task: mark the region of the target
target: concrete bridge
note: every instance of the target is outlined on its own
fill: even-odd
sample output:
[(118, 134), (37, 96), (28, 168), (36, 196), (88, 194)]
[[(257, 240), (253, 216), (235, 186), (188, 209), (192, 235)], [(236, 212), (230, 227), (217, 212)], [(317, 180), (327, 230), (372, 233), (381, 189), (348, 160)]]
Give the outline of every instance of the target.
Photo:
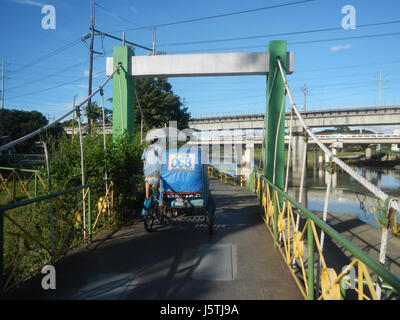
[[(397, 125), (400, 123), (400, 106), (376, 106), (378, 107), (352, 108), (328, 110), (320, 110), (303, 112), (302, 115), (308, 127), (312, 128), (323, 127), (358, 126)], [(248, 129), (264, 129), (265, 114), (253, 114), (251, 115), (236, 115), (216, 117), (195, 118), (189, 121), (189, 127), (201, 131)], [(286, 113), (285, 127), (288, 128), (290, 124), (290, 113)], [(299, 120), (294, 120), (292, 126), (295, 127), (301, 127)]]
[[(64, 131), (69, 135), (75, 134), (79, 134), (79, 132), (77, 127), (63, 127)], [(92, 131), (98, 134), (102, 134), (103, 133), (103, 129), (102, 126), (94, 126)], [(107, 135), (111, 135), (112, 133), (112, 125), (106, 125), (105, 127), (105, 131)], [(86, 125), (82, 126), (82, 132), (87, 132), (88, 127)]]
[[(330, 135), (315, 135), (322, 143), (327, 144), (337, 142), (341, 142), (344, 144), (400, 144), (400, 134), (334, 134)], [(206, 145), (231, 144), (233, 145), (243, 143), (241, 144), (245, 144), (254, 143), (255, 145), (262, 144), (264, 138), (260, 135), (254, 135), (248, 136), (244, 135), (242, 136), (224, 136), (202, 137), (198, 139), (195, 143)], [(289, 137), (287, 134), (285, 137), (285, 143), (288, 144), (289, 142)], [(308, 144), (312, 144), (316, 143), (312, 140), (308, 140)]]

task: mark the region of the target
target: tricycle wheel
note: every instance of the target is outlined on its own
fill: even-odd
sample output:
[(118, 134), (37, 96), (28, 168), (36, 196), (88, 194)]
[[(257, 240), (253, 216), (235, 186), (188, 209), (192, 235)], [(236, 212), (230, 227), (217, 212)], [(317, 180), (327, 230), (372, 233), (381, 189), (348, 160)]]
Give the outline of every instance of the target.
[(148, 232), (151, 232), (154, 220), (154, 218), (150, 215), (144, 215), (143, 217), (145, 230)]

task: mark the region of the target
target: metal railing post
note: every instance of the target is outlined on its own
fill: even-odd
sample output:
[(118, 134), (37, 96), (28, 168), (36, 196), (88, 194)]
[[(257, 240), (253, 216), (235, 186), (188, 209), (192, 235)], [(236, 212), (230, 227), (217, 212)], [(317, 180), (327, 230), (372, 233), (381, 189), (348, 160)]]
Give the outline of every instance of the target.
[[(274, 248), (277, 248), (278, 228), (277, 229), (278, 206), (277, 199), (272, 194), (273, 200), (274, 209), (273, 220), (273, 225), (274, 243)], [(274, 192), (273, 190), (272, 192)]]
[(310, 300), (314, 300), (314, 236), (311, 224), (311, 220), (309, 218), (307, 222), (308, 223), (307, 228), (307, 235), (308, 257), (308, 299)]
[(35, 173), (34, 176), (34, 194), (36, 198), (37, 196), (37, 186), (38, 188), (37, 181), (37, 173)]
[(91, 189), (89, 186), (88, 191), (88, 228), (89, 240), (91, 243), (92, 239), (92, 206), (91, 201), (92, 203), (92, 196)]

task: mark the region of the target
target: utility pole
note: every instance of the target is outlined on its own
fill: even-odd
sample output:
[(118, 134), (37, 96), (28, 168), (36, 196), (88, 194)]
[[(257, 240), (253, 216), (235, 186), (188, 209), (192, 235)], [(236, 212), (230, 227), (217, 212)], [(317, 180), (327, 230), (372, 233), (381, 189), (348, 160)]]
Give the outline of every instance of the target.
[(379, 77), (379, 90), (378, 88), (379, 92), (379, 106), (381, 106), (381, 98), (382, 82), (382, 70), (380, 70)]
[(3, 111), (4, 107), (4, 86), (5, 70), (5, 58), (3, 55), (2, 60), (2, 72), (1, 89), (1, 108)]
[(304, 112), (306, 112), (306, 96), (308, 93), (307, 89), (307, 85), (305, 83), (303, 87), (304, 99)]
[(380, 107), (382, 104), (382, 91), (386, 88), (382, 87), (383, 82), (384, 83), (388, 81), (387, 80), (383, 80), (383, 76), (387, 75), (381, 70), (379, 72), (378, 89), (378, 103)]
[[(94, 32), (95, 16), (94, 18), (95, 12), (95, 1), (93, 0), (91, 2), (91, 26), (90, 30), (91, 30), (90, 40), (90, 44), (89, 71), (89, 75), (88, 92), (88, 96), (90, 96), (92, 92), (92, 83), (93, 63), (93, 52), (94, 36)], [(91, 103), (91, 99), (89, 99), (88, 102), (88, 107), (90, 110)], [(89, 130), (91, 130), (91, 124), (89, 123)], [(88, 118), (88, 122), (91, 122), (89, 120)]]
[(152, 54), (155, 55), (156, 38), (156, 26), (153, 26), (153, 43)]

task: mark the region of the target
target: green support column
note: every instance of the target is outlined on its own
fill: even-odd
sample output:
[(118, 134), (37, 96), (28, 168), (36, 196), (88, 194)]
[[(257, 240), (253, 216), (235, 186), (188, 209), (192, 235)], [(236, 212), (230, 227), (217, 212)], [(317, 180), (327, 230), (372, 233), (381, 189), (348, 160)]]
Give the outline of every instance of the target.
[(123, 65), (119, 72), (115, 73), (113, 77), (113, 138), (114, 140), (125, 131), (129, 133), (133, 134), (134, 130), (134, 116), (135, 106), (134, 83), (134, 79), (129, 73), (129, 69), (131, 58), (134, 54), (131, 48), (124, 46), (115, 46), (113, 49), (113, 64), (114, 70), (120, 62)]
[[(285, 85), (278, 67), (276, 63), (276, 59), (279, 55), (286, 76), (286, 41), (274, 41), (269, 42), (268, 48), (269, 56), (269, 71), (267, 79), (267, 101), (269, 101), (269, 105), (267, 105), (265, 121), (266, 121), (265, 146), (265, 161), (264, 174), (269, 181), (273, 182), (274, 162), (275, 142), (281, 108), (284, 97)], [(284, 139), (285, 135), (285, 109), (284, 109), (280, 120), (280, 124), (278, 134), (276, 154), (275, 177), (275, 185), (282, 189), (284, 188), (284, 151), (285, 143)], [(270, 95), (270, 93), (273, 82), (274, 75), (277, 68), (276, 79)]]

